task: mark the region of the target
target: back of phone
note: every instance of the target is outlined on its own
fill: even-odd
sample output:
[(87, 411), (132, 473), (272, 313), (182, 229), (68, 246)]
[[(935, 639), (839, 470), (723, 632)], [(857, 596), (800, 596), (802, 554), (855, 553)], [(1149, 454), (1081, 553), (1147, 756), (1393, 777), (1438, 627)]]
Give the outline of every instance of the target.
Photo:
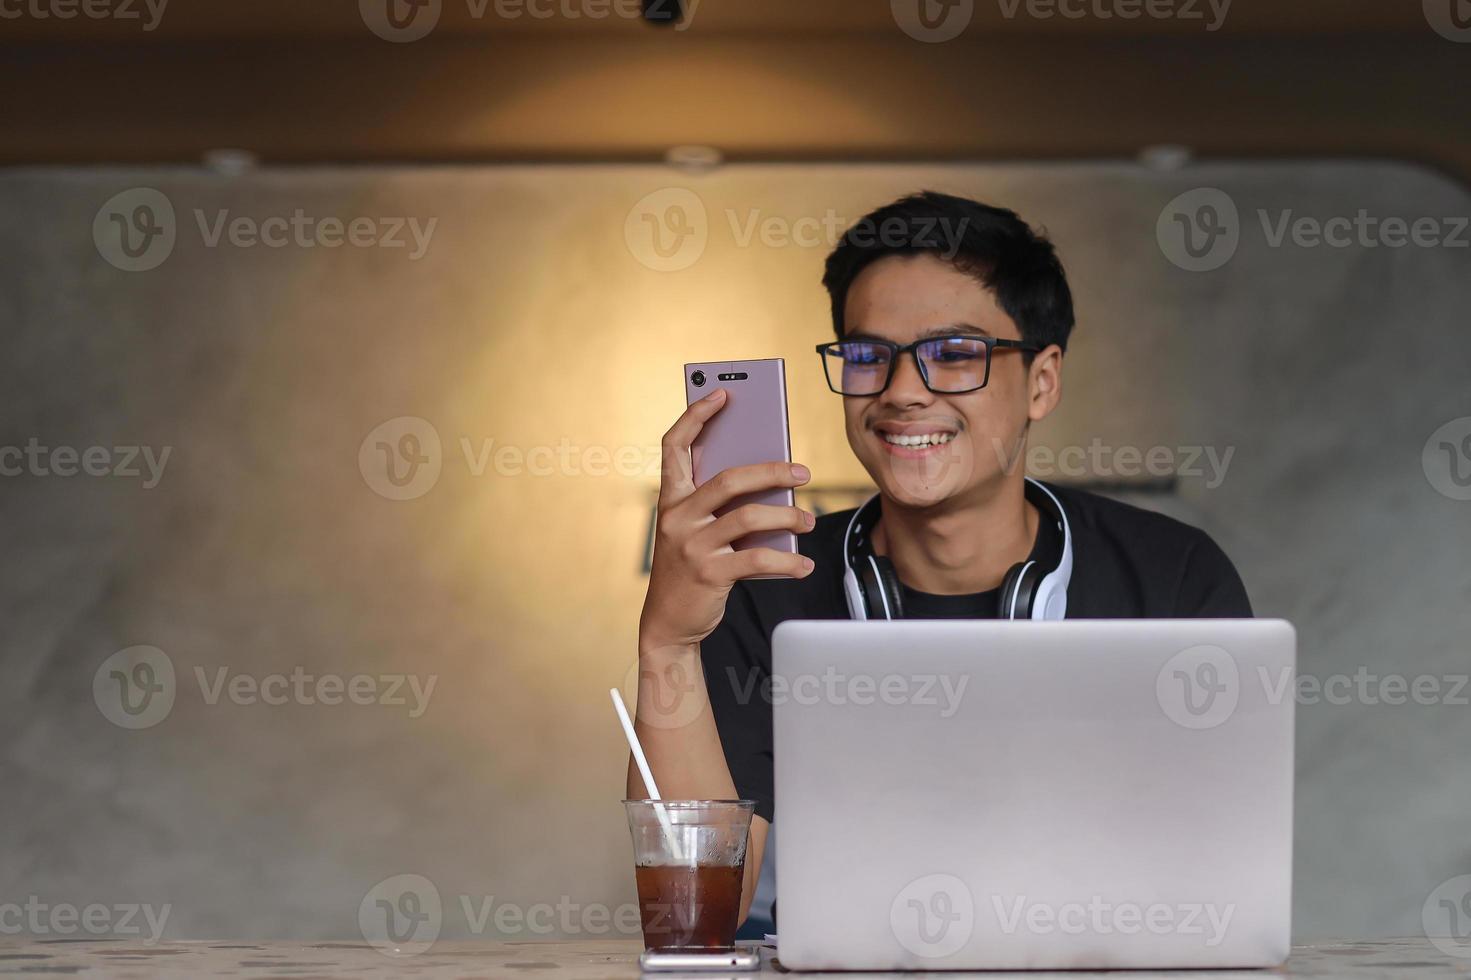
[[(783, 359), (778, 358), (685, 364), (686, 399), (690, 404), (723, 387), (727, 392), (727, 403), (703, 428), (691, 447), (694, 483), (699, 486), (726, 469), (736, 466), (775, 461), (791, 462), (791, 457)], [(792, 554), (797, 551), (796, 535), (789, 530), (750, 533), (732, 544), (736, 550), (765, 546)], [(716, 511), (718, 517), (747, 503), (794, 506), (794, 494), (791, 488), (775, 488), (738, 497)]]

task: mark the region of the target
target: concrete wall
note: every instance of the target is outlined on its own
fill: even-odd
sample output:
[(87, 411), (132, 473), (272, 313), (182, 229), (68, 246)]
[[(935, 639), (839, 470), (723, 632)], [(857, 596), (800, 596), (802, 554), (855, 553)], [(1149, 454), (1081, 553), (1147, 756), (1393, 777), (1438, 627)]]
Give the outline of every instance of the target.
[[(1038, 447), (1170, 448), (1176, 492), (1143, 498), (1208, 528), (1238, 563), (1259, 612), (1298, 624), (1303, 674), (1450, 677), (1468, 672), (1471, 507), (1450, 466), (1471, 417), (1471, 248), (1453, 246), (1271, 244), (1281, 216), (1434, 218), (1444, 239), (1471, 210), (1467, 193), (1430, 173), (1392, 164), (1208, 165), (1162, 175), (1129, 165), (729, 167), (702, 177), (651, 167), (267, 170), (232, 178), (191, 170), (13, 171), (1, 174), (0, 447), (36, 448), (0, 480), (0, 827), (0, 902), (169, 904), (168, 937), (357, 937), (359, 905), (390, 875), (422, 874), (438, 887), (444, 936), (545, 933), (476, 923), (485, 905), (616, 907), (633, 899), (620, 797), (624, 754), (605, 691), (630, 679), (657, 439), (682, 406), (677, 366), (697, 358), (783, 355), (789, 360), (794, 449), (834, 500), (863, 481), (810, 347), (829, 331), (819, 272), (833, 230), (897, 194), (926, 185), (1008, 204), (1053, 233), (1073, 281), (1080, 316), (1060, 414), (1035, 434)], [(1415, 933), (1432, 887), (1471, 868), (1471, 709), (1353, 699), (1300, 706), (1296, 918), (1298, 937)], [(427, 243), (399, 230), (404, 247), (304, 244), (261, 221), (298, 212), (308, 242), (320, 219), (370, 219), (366, 239), (413, 218)], [(1196, 262), (1180, 249), (1172, 216), (1211, 205), (1236, 232)], [(351, 683), (364, 703), (321, 704), (314, 681)], [(1134, 479), (1094, 453), (1072, 477)], [(301, 673), (306, 693), (268, 686), (269, 705), (249, 685)], [(289, 237), (281, 248), (249, 243), (252, 227)], [(138, 257), (121, 251), (117, 221), (131, 226)], [(647, 217), (663, 224), (666, 250), (654, 249)]]

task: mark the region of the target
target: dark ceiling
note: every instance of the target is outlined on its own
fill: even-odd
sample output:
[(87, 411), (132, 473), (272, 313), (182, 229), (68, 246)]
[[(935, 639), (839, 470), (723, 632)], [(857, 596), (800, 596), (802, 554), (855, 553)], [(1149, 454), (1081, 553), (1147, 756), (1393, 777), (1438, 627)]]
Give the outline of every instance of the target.
[[(968, 31), (977, 35), (1014, 34), (1079, 34), (1125, 36), (1198, 33), (1217, 8), (1225, 13), (1216, 32), (1227, 35), (1318, 34), (1424, 32), (1425, 18), (1418, 0), (1041, 0), (973, 0)], [(164, 5), (157, 29), (147, 32), (137, 29), (143, 18), (23, 15), (0, 23), (0, 35), (6, 42), (104, 40), (137, 43), (200, 40), (355, 38), (364, 30), (357, 0), (151, 0)], [(700, 33), (766, 37), (892, 33), (896, 25), (889, 0), (685, 0), (690, 30)], [(417, 0), (441, 5), (436, 35), (444, 37), (507, 34), (621, 34), (650, 28), (627, 15), (638, 0)], [(145, 14), (150, 0), (89, 0)], [(63, 6), (69, 0), (12, 0), (11, 9), (34, 10), (37, 3)], [(1150, 9), (1171, 10), (1172, 16), (1149, 16)], [(941, 0), (926, 0), (942, 11)]]
[[(1430, 22), (1435, 0), (952, 0), (973, 11), (962, 34), (944, 43), (923, 43), (900, 28), (895, 8), (929, 0), (693, 0), (681, 28), (653, 27), (637, 17), (637, 0), (8, 0), (0, 27), (0, 164), (195, 163), (210, 149), (241, 148), (275, 163), (657, 160), (674, 144), (712, 144), (733, 160), (887, 160), (1129, 158), (1148, 145), (1179, 143), (1206, 157), (1399, 157), (1471, 177), (1471, 43), (1458, 43)], [(430, 34), (412, 43), (390, 43), (367, 26), (391, 4), (438, 4), (439, 16)], [(135, 16), (58, 18), (55, 13), (84, 7)]]

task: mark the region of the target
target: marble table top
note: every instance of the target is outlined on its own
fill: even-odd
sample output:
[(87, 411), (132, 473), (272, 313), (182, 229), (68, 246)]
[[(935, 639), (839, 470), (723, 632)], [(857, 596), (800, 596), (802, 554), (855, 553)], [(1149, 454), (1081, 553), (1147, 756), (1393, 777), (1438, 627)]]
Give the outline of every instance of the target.
[[(639, 976), (637, 941), (503, 942), (438, 943), (416, 956), (391, 956), (365, 943), (193, 941), (146, 944), (105, 940), (9, 940), (0, 941), (0, 976), (75, 976), (129, 978), (229, 976), (249, 980), (272, 978), (408, 977), (432, 980), (455, 978), (517, 978), (521, 980), (633, 980)], [(1422, 938), (1303, 945), (1295, 948), (1283, 969), (1266, 971), (1162, 971), (1091, 974), (1111, 980), (1222, 980), (1227, 977), (1266, 980), (1279, 977), (1368, 979), (1451, 978), (1471, 980), (1471, 958), (1450, 956)], [(1079, 973), (938, 974), (946, 979), (973, 976), (993, 980), (1085, 976)], [(763, 975), (780, 975), (768, 946), (763, 949)], [(849, 974), (870, 980), (903, 974)], [(726, 974), (706, 974), (712, 980), (719, 980)]]

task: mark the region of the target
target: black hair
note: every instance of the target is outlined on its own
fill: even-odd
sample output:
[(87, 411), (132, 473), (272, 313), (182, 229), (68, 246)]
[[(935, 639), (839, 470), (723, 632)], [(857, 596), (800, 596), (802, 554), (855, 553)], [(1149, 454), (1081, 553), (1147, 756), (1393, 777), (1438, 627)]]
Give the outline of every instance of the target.
[(1065, 350), (1074, 322), (1072, 296), (1061, 264), (1046, 234), (1034, 231), (1013, 211), (938, 192), (924, 191), (900, 199), (871, 212), (848, 229), (826, 261), (823, 283), (831, 297), (834, 330), (840, 339), (845, 335), (845, 301), (852, 283), (866, 267), (886, 255), (932, 253), (993, 291), (1001, 308), (1016, 322), (1023, 340), (1041, 349), (1054, 343)]

